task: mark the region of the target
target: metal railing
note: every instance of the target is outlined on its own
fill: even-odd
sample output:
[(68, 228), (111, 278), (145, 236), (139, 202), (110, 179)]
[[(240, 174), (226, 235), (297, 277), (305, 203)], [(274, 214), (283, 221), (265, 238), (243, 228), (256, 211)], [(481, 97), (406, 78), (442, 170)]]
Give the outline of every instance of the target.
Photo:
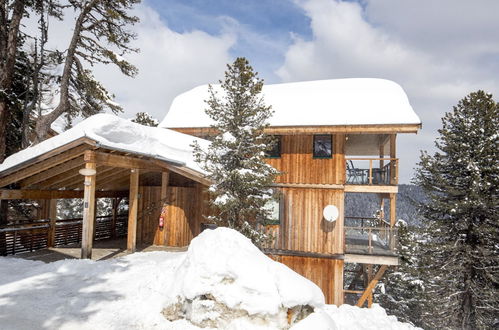
[(398, 183), (398, 158), (353, 158), (349, 157), (345, 159), (346, 163), (346, 184), (371, 185), (394, 185)]

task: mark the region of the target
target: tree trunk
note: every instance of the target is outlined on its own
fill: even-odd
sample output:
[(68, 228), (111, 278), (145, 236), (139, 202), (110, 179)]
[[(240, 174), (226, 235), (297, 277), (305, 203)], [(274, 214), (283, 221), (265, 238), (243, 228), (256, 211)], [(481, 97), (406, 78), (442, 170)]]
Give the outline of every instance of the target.
[[(6, 30), (4, 25), (0, 38), (6, 39), (0, 43), (6, 46), (2, 51), (2, 62), (0, 68), (0, 91), (4, 91), (0, 95), (0, 163), (2, 163), (6, 156), (6, 131), (9, 106), (8, 95), (11, 89), (16, 57), (19, 32), (20, 23), (23, 16), (25, 4), (25, 0), (18, 0), (14, 2), (12, 18), (9, 25)], [(6, 22), (8, 13), (4, 11), (6, 7), (2, 7), (2, 21)]]
[(76, 53), (84, 22), (87, 16), (99, 1), (97, 0), (93, 0), (84, 7), (80, 13), (75, 23), (74, 30), (67, 53), (60, 85), (60, 101), (58, 106), (51, 112), (38, 118), (35, 128), (35, 135), (36, 135), (34, 143), (36, 144), (46, 139), (51, 125), (56, 119), (69, 110), (70, 103), (69, 102), (69, 93), (72, 68), (75, 61)]

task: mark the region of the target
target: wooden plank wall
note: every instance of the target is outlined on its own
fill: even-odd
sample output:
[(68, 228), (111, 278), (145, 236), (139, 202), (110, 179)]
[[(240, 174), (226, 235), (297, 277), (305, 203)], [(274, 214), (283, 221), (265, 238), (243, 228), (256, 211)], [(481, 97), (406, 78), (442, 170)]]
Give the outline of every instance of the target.
[(274, 260), (284, 264), (296, 272), (310, 280), (320, 287), (325, 296), (327, 304), (334, 304), (341, 305), (343, 302), (343, 260), (339, 260), (322, 258), (300, 257), (294, 256), (268, 255)]
[[(312, 252), (339, 254), (343, 253), (344, 248), (343, 243), (344, 201), (344, 194), (343, 190), (325, 189), (281, 188), (284, 198), (283, 213), (280, 231), (282, 245), (282, 249)], [(332, 204), (338, 207), (339, 213), (339, 217), (335, 222), (330, 223), (325, 220), (322, 213), (325, 206)]]
[(201, 184), (194, 187), (173, 187), (171, 186), (167, 188), (167, 214), (164, 220), (164, 227), (161, 231), (158, 226), (161, 210), (163, 205), (160, 200), (160, 187), (141, 187), (140, 192), (141, 196), (139, 204), (139, 222), (137, 235), (141, 242), (139, 243), (180, 247), (187, 246), (193, 238), (199, 234), (201, 230), (201, 223), (205, 221), (203, 216), (208, 208), (203, 199), (206, 195), (203, 190)]
[(284, 173), (276, 179), (276, 183), (297, 183), (320, 184), (343, 184), (345, 181), (345, 158), (344, 154), (345, 134), (333, 134), (333, 157), (325, 159), (313, 158), (313, 135), (283, 135), (281, 138), (281, 158), (268, 158), (267, 163)]

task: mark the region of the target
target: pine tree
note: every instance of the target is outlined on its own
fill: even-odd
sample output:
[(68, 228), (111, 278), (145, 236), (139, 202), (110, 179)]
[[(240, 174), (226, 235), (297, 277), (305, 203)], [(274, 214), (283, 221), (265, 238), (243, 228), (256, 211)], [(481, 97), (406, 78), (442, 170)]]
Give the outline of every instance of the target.
[(395, 315), (399, 321), (412, 323), (413, 325), (422, 326), (421, 317), (424, 294), (424, 286), (420, 269), (420, 255), (419, 244), (421, 244), (421, 238), (414, 227), (409, 227), (405, 221), (399, 220), (396, 225), (398, 232), (398, 240), (397, 249), (400, 259), (400, 265), (394, 270), (389, 272), (386, 277), (386, 286), (383, 286), (383, 290), (377, 292), (376, 299), (389, 315)]
[(263, 98), (260, 94), (264, 83), (253, 70), (245, 58), (237, 58), (232, 65), (228, 65), (224, 81), (220, 81), (221, 85), (221, 94), (217, 93), (212, 85), (208, 86), (210, 97), (206, 102), (208, 106), (206, 113), (216, 123), (211, 126), (216, 133), (208, 150), (204, 151), (195, 143), (195, 154), (197, 161), (208, 174), (208, 178), (213, 182), (209, 189), (213, 197), (211, 204), (214, 208), (214, 216), (207, 217), (216, 224), (236, 229), (259, 245), (265, 241), (266, 237), (259, 229), (259, 224), (263, 224), (271, 218), (271, 210), (265, 207), (273, 198), (272, 190), (268, 187), (273, 183), (278, 172), (264, 161), (265, 154), (270, 148), (272, 140), (264, 134), (264, 130), (268, 125), (267, 121), (272, 114), (271, 107), (264, 104)]
[(437, 152), (432, 156), (422, 153), (415, 181), (427, 192), (429, 202), (420, 206), (427, 223), (427, 242), (424, 247), (425, 253), (429, 258), (427, 267), (426, 286), (428, 301), (425, 307), (425, 322), (427, 327), (442, 328), (462, 328), (469, 329), (497, 327), (497, 318), (499, 307), (499, 257), (498, 248), (499, 228), (498, 224), (499, 150), (499, 107), (490, 94), (480, 91), (470, 94), (460, 101), (453, 111), (445, 114), (442, 120), (443, 126), (439, 131), (440, 136), (436, 142)]
[(132, 122), (138, 123), (143, 125), (153, 127), (157, 127), (159, 124), (158, 120), (152, 117), (149, 113), (145, 112), (138, 112), (135, 117), (136, 118), (132, 119)]

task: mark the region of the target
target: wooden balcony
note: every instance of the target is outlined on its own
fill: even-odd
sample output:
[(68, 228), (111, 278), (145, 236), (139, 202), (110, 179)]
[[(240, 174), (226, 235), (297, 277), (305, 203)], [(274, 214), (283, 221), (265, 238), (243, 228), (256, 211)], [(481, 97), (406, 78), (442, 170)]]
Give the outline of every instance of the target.
[(355, 185), (398, 185), (398, 165), (399, 161), (398, 158), (354, 158), (348, 157), (346, 160), (346, 184)]
[(396, 248), (397, 244), (397, 228), (390, 227), (390, 223), (383, 219), (375, 218), (351, 217), (345, 217), (345, 253), (384, 256), (396, 256), (397, 254)]

